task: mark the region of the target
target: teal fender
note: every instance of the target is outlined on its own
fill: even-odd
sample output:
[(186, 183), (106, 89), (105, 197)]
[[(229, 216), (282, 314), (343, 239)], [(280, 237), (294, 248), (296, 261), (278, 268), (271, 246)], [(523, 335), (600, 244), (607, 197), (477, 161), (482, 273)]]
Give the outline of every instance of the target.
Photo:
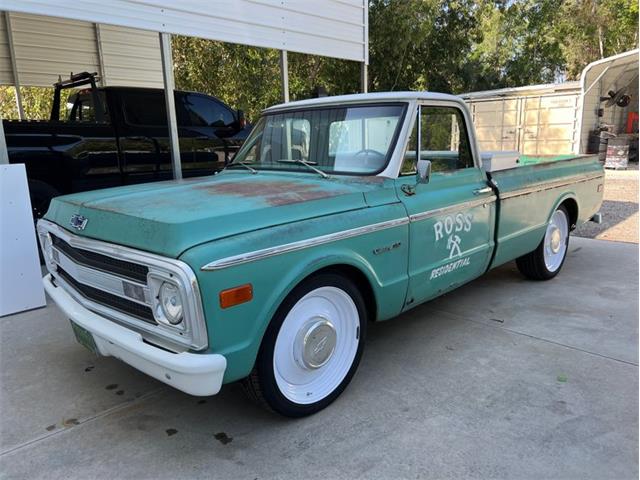
[[(185, 252), (180, 258), (193, 268), (199, 283), (207, 325), (210, 352), (224, 355), (228, 361), (224, 379), (225, 383), (240, 379), (248, 375), (253, 367), (265, 330), (280, 305), (293, 288), (310, 275), (328, 267), (347, 266), (357, 269), (369, 284), (375, 306), (375, 315), (378, 320), (392, 318), (401, 312), (407, 291), (408, 223), (353, 237), (214, 270), (202, 270), (208, 263), (235, 255), (325, 235), (372, 224), (406, 218), (406, 212), (400, 203), (372, 208), (368, 208), (261, 230), (200, 245)], [(225, 309), (220, 307), (219, 292), (248, 283), (252, 284), (253, 296), (251, 301)]]

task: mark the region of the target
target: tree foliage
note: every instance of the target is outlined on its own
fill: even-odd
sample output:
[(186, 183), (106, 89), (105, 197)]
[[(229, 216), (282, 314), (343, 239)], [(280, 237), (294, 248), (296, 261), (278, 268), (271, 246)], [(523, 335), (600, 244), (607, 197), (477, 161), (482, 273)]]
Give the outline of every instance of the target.
[(555, 27), (558, 36), (561, 40), (561, 47), (567, 78), (576, 80), (585, 66), (592, 61), (624, 52), (638, 47), (638, 0), (566, 0), (562, 5), (557, 16)]
[[(369, 0), (369, 87), (370, 91), (425, 90), (456, 93), (576, 79), (587, 64), (598, 59), (638, 47), (638, 0)], [(203, 92), (219, 97), (235, 108), (242, 109), (254, 120), (263, 108), (281, 101), (279, 51), (179, 36), (173, 36), (174, 69), (177, 88)], [(360, 88), (360, 66), (355, 62), (289, 52), (290, 97), (295, 100), (312, 96), (315, 88), (321, 85), (331, 95), (358, 92)], [(51, 101), (51, 89), (22, 88), (25, 110), (28, 118), (48, 118)], [(0, 87), (0, 113), (5, 118), (16, 118), (17, 114), (12, 87)]]

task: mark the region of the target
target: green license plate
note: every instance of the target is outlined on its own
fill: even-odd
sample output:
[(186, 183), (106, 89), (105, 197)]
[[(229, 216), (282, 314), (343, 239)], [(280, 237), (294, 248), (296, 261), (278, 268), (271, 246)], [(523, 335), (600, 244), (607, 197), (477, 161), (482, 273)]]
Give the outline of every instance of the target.
[(98, 350), (96, 345), (92, 334), (88, 331), (82, 327), (70, 320), (71, 325), (77, 341), (86, 348), (94, 354), (98, 355)]

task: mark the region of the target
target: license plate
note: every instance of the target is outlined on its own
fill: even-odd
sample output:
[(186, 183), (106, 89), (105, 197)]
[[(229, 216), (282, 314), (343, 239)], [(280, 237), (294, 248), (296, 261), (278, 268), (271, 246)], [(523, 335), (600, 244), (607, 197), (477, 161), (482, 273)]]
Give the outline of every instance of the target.
[(92, 334), (88, 331), (82, 327), (78, 325), (72, 321), (70, 321), (71, 325), (77, 341), (86, 348), (94, 354), (98, 355), (98, 350), (94, 339)]

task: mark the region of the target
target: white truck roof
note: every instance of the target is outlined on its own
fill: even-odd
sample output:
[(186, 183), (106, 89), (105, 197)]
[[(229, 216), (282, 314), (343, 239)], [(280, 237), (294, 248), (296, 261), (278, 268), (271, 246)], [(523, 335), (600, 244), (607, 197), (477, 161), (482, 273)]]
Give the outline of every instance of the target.
[(431, 92), (426, 92), (402, 91), (400, 92), (381, 92), (331, 96), (309, 99), (274, 105), (264, 110), (263, 113), (271, 113), (275, 111), (311, 106), (330, 105), (350, 103), (362, 103), (386, 101), (404, 101), (431, 100), (452, 101), (464, 105), (463, 100), (458, 96), (447, 94)]

